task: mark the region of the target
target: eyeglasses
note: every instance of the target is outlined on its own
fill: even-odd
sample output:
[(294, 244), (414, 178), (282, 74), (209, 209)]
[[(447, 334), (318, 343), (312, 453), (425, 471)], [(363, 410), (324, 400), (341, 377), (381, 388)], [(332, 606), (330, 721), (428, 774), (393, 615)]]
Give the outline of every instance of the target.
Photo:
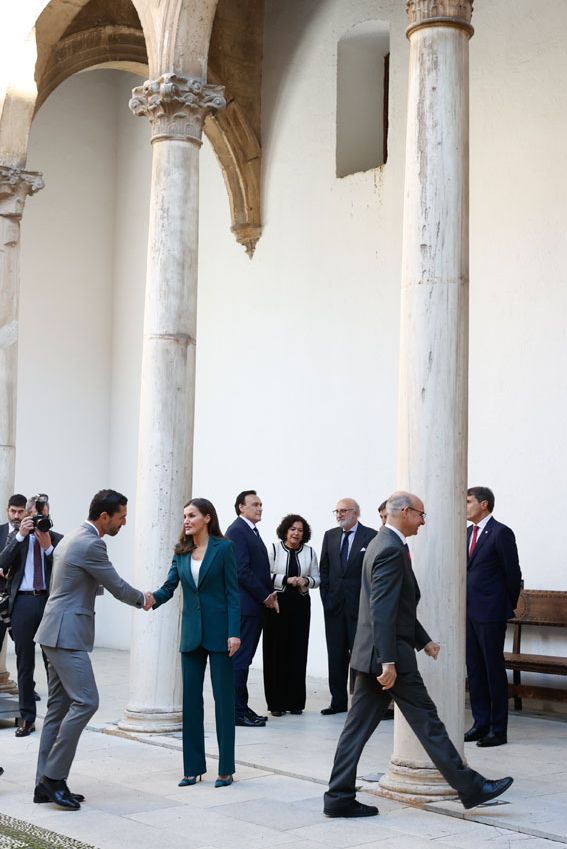
[(423, 521), (425, 521), (427, 514), (424, 512), (410, 506), (408, 506), (407, 509), (411, 510), (414, 512), (418, 513), (421, 517)]
[(349, 508), (345, 509), (336, 509), (331, 512), (336, 516), (341, 516), (351, 512), (354, 512), (354, 508)]

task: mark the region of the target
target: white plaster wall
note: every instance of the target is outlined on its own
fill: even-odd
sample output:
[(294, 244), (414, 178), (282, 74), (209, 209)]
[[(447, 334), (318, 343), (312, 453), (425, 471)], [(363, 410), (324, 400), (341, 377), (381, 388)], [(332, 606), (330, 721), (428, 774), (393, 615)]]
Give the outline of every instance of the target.
[[(317, 551), (337, 497), (352, 495), (361, 501), (364, 523), (377, 526), (376, 506), (395, 485), (399, 294), (407, 58), (404, 3), (383, 0), (268, 0), (263, 88), (264, 233), (251, 263), (232, 237), (225, 189), (215, 156), (206, 142), (202, 149), (197, 400), (194, 493), (211, 497), (225, 527), (232, 521), (234, 496), (241, 488), (256, 487), (266, 503), (261, 535), (270, 543), (279, 519), (286, 511), (302, 511), (311, 523)], [(470, 481), (492, 485), (497, 495), (496, 516), (516, 529), (527, 586), (567, 589), (563, 566), (561, 523), (541, 517), (541, 503), (554, 516), (561, 516), (566, 465), (562, 441), (566, 382), (563, 353), (567, 307), (563, 227), (567, 184), (561, 146), (567, 123), (564, 43), (567, 9), (552, 1), (477, 0), (471, 49), (471, 260)], [(133, 80), (112, 72), (94, 72), (69, 80), (46, 104), (35, 122), (29, 166), (46, 171), (47, 188), (27, 204), (24, 228), (21, 359), (18, 440), (18, 489), (44, 487), (52, 494), (59, 527), (66, 529), (81, 519), (92, 491), (108, 482), (134, 496), (149, 160), (148, 127), (121, 108)], [(384, 169), (335, 179), (336, 44), (348, 28), (367, 19), (390, 20), (391, 60), (389, 159)], [(100, 645), (126, 645), (128, 611), (103, 598), (97, 639)], [(312, 674), (326, 674), (321, 606), (315, 591), (309, 665)], [(133, 522), (109, 544), (124, 575), (129, 576)], [(47, 409), (48, 450), (36, 463), (35, 392)], [(53, 377), (43, 386), (33, 373), (32, 351), (38, 340)], [(33, 295), (50, 283), (46, 308), (60, 332), (48, 334)]]

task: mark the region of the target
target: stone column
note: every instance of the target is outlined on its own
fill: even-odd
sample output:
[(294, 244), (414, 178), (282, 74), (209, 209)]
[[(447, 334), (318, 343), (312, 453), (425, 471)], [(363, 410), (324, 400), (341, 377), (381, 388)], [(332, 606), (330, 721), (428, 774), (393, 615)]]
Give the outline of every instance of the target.
[[(422, 597), (418, 616), (433, 638), (442, 643), (438, 662), (419, 655), (420, 670), (456, 748), (463, 754), (464, 706), (465, 578), (466, 574), (465, 513), (467, 478), (468, 363), (468, 201), (469, 139), (468, 135), (469, 41), (471, 34), (472, 0), (408, 0), (410, 54), (403, 233), (398, 448), (398, 485), (423, 497), (428, 520), (410, 546)], [(424, 802), (455, 795), (435, 769), (401, 715), (396, 711), (393, 753), (387, 774), (380, 781), (380, 793), (403, 801)]]
[[(130, 107), (135, 114), (149, 117), (152, 129), (153, 158), (141, 389), (135, 532), (135, 586), (151, 591), (162, 584), (172, 560), (172, 551), (181, 529), (183, 504), (191, 497), (195, 371), (198, 246), (199, 152), (205, 115), (225, 106), (222, 86), (208, 85), (199, 79), (167, 74), (134, 89)], [(129, 703), (119, 727), (134, 731), (165, 732), (181, 728), (181, 692), (178, 656), (179, 640), (179, 595), (157, 613), (135, 614), (132, 629)]]
[[(10, 165), (0, 165), (0, 511), (4, 511), (10, 496), (14, 491), (15, 473), (18, 345), (19, 262), (20, 258), (20, 225), (26, 198), (40, 190), (44, 185), (41, 174)], [(0, 691), (13, 691), (16, 686), (10, 679), (6, 666), (6, 640), (0, 655)]]

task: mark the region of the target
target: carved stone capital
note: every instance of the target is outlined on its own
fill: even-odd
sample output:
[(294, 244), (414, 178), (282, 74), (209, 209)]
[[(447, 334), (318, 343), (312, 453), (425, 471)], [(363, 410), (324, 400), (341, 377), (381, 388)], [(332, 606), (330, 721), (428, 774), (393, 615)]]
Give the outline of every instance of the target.
[(471, 22), (474, 0), (406, 0), (406, 10), (409, 24), (406, 33), (408, 37), (417, 29), (428, 26), (451, 26), (463, 29), (471, 36), (474, 32)]
[(167, 73), (155, 80), (148, 80), (142, 86), (134, 87), (129, 105), (135, 115), (148, 117), (152, 127), (152, 141), (170, 139), (200, 142), (204, 120), (209, 113), (218, 111), (226, 106), (223, 86), (208, 84), (199, 79), (182, 77), (172, 73)]
[(19, 167), (0, 165), (0, 216), (17, 218), (21, 218), (27, 195), (33, 195), (44, 187), (44, 183), (42, 173), (24, 170)]

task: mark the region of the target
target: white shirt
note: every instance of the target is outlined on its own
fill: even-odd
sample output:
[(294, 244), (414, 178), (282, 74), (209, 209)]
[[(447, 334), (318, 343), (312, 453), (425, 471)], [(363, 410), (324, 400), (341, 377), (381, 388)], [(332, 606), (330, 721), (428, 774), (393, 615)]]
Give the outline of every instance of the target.
[(191, 555), (190, 560), (191, 571), (195, 585), (198, 586), (200, 568), (203, 560), (195, 560)]
[(256, 529), (256, 525), (243, 515), (240, 515), (240, 517), (250, 528), (250, 529), (254, 531)]
[[(34, 591), (34, 558), (35, 536), (32, 532), (28, 535), (29, 545), (26, 559), (24, 572), (21, 583), (19, 587), (19, 591)], [(41, 589), (46, 589), (45, 570), (45, 555), (50, 554), (53, 550), (52, 544), (45, 552), (41, 548), (42, 574), (42, 580), (43, 584)], [(18, 539), (20, 535), (19, 532), (16, 538), (19, 542), (23, 541), (25, 537)]]
[(471, 548), (474, 530), (474, 526), (478, 528), (476, 539), (476, 545), (479, 539), (483, 532), (488, 522), (492, 518), (492, 514), (489, 514), (483, 518), (477, 525), (472, 524), (473, 532), (471, 535), (469, 546), (469, 554)]

